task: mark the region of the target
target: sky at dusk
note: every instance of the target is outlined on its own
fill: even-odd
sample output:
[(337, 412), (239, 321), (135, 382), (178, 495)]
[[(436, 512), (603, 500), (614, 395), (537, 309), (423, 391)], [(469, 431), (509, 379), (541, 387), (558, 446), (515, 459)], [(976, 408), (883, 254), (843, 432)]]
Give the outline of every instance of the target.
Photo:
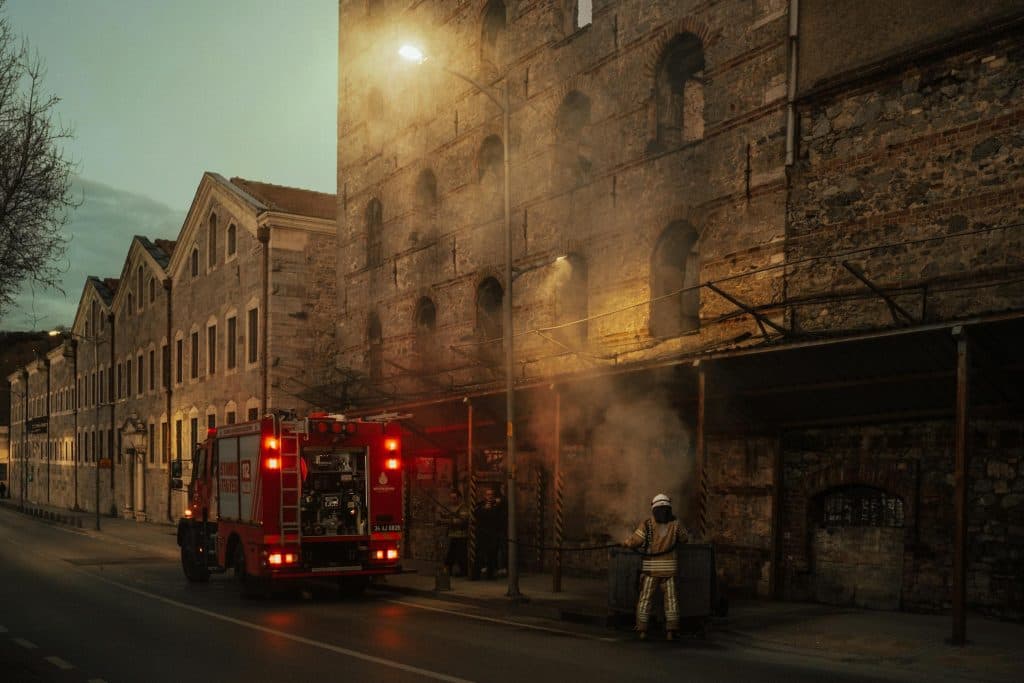
[(118, 277), (132, 235), (175, 238), (204, 171), (334, 193), (337, 66), (337, 0), (8, 0), (5, 12), (15, 32), (26, 38), (47, 64), (45, 87), (63, 100), (58, 106), (59, 118), (76, 132), (66, 151), (79, 166), (75, 189), (83, 202), (67, 226), (70, 238), (64, 295), (54, 291), (22, 291), (18, 306), (0, 318), (0, 330), (48, 329), (71, 321), (87, 275)]

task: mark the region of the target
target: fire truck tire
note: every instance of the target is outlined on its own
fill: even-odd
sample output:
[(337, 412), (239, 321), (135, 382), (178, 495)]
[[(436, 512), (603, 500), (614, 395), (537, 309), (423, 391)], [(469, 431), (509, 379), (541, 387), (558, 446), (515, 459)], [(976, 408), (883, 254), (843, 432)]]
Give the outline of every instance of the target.
[(243, 598), (251, 598), (258, 597), (262, 593), (259, 579), (249, 574), (246, 569), (246, 562), (243, 544), (239, 541), (235, 547), (233, 560), (234, 576), (239, 587), (240, 593)]
[(195, 542), (194, 533), (190, 531), (183, 540), (181, 547), (181, 562), (184, 573), (189, 582), (198, 583), (208, 582), (210, 575), (209, 569), (205, 564), (204, 559), (197, 551), (197, 545)]

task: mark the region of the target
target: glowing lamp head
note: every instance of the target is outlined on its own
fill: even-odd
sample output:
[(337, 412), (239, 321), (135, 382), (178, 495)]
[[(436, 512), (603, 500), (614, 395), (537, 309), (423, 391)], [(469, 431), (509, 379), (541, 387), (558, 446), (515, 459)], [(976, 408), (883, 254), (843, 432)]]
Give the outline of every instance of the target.
[(400, 462), (398, 458), (388, 458), (385, 462), (385, 469), (390, 470), (398, 470), (400, 466)]
[(190, 518), (193, 516), (193, 512), (191, 508), (186, 508), (184, 511), (184, 517), (186, 518)]
[(395, 438), (389, 438), (385, 440), (384, 445), (386, 450), (390, 452), (394, 452), (398, 450), (399, 446), (399, 440)]
[(421, 49), (412, 45), (403, 45), (398, 52), (401, 57), (405, 60), (413, 63), (420, 64), (425, 61), (426, 57)]
[(280, 470), (280, 462), (279, 458), (275, 457), (269, 457), (265, 459), (265, 463), (266, 469), (271, 470)]
[(265, 437), (263, 443), (264, 449), (271, 451), (276, 451), (279, 445), (278, 441), (275, 437), (269, 436)]

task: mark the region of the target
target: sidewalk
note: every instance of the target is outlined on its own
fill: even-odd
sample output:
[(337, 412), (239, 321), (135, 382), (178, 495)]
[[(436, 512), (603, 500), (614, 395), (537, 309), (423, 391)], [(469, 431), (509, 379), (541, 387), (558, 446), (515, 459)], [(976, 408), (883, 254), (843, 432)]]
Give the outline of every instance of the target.
[[(971, 615), (967, 621), (968, 646), (955, 648), (947, 644), (951, 628), (951, 617), (855, 609), (816, 604), (766, 601), (733, 602), (727, 617), (713, 619), (708, 639), (747, 650), (820, 658), (835, 662), (876, 665), (892, 671), (926, 679), (989, 681), (1024, 681), (1024, 625)], [(377, 589), (466, 604), (505, 615), (536, 617), (610, 627), (607, 580), (563, 577), (561, 593), (553, 593), (550, 574), (521, 574), (519, 585), (525, 600), (513, 602), (506, 597), (507, 579), (472, 581), (456, 577), (450, 578), (451, 590), (437, 590), (436, 562), (406, 561), (406, 573), (388, 577)], [(95, 532), (93, 515), (30, 504), (31, 514), (53, 523), (64, 523), (85, 533), (132, 547), (146, 554), (176, 559), (178, 555), (174, 525), (101, 517), (102, 532)], [(0, 515), (18, 513), (18, 500), (0, 500)]]

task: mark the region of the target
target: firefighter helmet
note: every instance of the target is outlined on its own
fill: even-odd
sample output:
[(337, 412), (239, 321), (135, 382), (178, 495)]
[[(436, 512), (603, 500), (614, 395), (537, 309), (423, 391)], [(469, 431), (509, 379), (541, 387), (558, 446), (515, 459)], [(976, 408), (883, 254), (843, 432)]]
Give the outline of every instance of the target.
[(669, 496), (663, 493), (659, 493), (652, 499), (651, 506), (652, 510), (658, 507), (665, 506), (671, 507), (671, 500)]

